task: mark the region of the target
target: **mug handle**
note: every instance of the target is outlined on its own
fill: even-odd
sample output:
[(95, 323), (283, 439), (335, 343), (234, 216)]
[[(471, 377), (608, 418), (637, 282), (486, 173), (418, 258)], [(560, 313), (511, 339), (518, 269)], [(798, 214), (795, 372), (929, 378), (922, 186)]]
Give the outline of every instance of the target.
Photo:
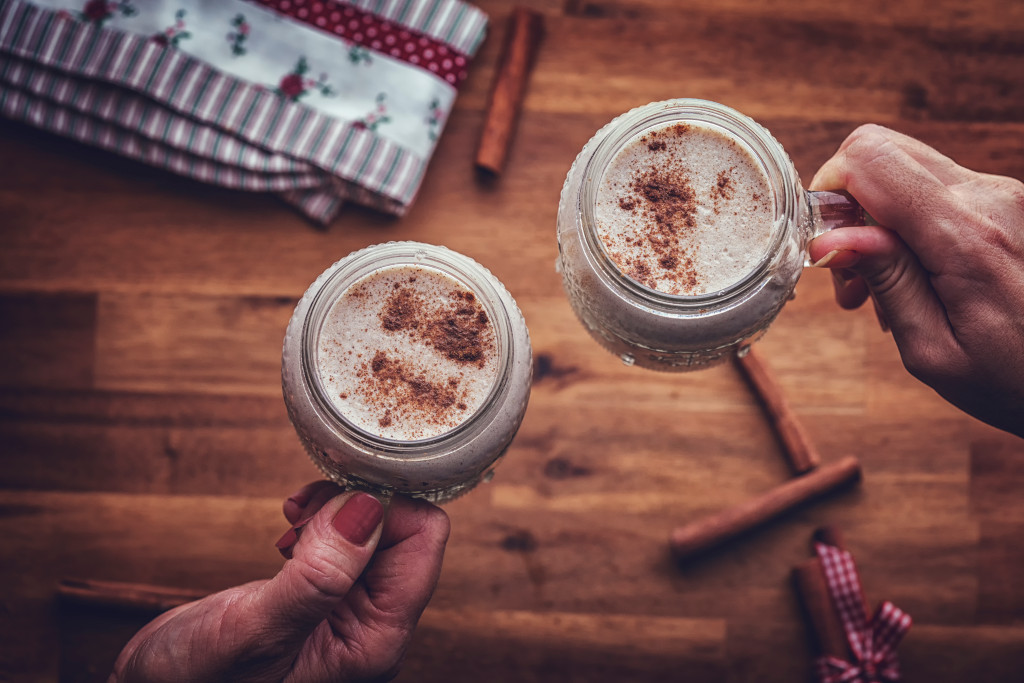
[[(811, 215), (811, 229), (808, 241), (832, 229), (849, 226), (877, 225), (877, 223), (847, 191), (807, 191), (806, 196)], [(808, 257), (805, 261), (805, 266), (810, 266), (810, 261)]]

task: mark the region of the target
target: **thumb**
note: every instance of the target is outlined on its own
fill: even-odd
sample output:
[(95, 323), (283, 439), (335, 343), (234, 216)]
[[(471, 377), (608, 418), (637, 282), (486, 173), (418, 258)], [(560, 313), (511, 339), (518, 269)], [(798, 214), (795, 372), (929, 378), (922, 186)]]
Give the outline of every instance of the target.
[(341, 604), (370, 561), (381, 536), (384, 507), (378, 499), (364, 492), (346, 492), (330, 500), (303, 526), (292, 556), (275, 577), (263, 585), (253, 597), (252, 612), (260, 615), (263, 627), (280, 639), (301, 641), (336, 608)]
[(879, 226), (859, 226), (840, 228), (827, 232), (813, 240), (809, 246), (811, 260), (826, 267), (845, 268), (862, 277), (883, 314), (906, 360), (906, 354), (925, 353), (934, 348), (936, 340), (948, 339), (952, 333), (945, 309), (932, 286), (928, 272), (924, 269), (916, 256), (896, 233)]

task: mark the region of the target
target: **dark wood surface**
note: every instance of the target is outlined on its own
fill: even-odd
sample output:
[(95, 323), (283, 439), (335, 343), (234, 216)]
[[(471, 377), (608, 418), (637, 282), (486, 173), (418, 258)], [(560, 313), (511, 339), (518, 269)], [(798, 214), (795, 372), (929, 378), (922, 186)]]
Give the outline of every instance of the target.
[(494, 481), (447, 507), (454, 527), (440, 584), (417, 632), (401, 681), (799, 681), (807, 678), (811, 650), (788, 577), (790, 568), (807, 557), (811, 530), (825, 523), (839, 526), (860, 565), (869, 600), (891, 599), (916, 619), (900, 651), (907, 681), (1020, 681), (1024, 661), (1024, 443), (966, 417), (905, 373), (891, 337), (880, 330), (870, 310), (843, 312), (834, 305), (828, 273), (810, 272), (759, 348), (827, 463), (850, 452), (864, 463), (861, 486), (805, 507), (686, 566), (672, 563), (666, 543), (672, 528), (762, 492), (790, 476), (767, 420), (735, 367), (676, 376), (627, 368), (597, 346), (572, 316), (554, 269), (556, 203), (565, 172), (589, 136), (615, 114), (650, 101), (685, 95), (722, 101), (760, 120), (783, 142), (806, 181), (856, 125), (873, 120), (919, 137), (967, 166), (1024, 178), (1024, 4), (1008, 0), (832, 3), (821, 0), (621, 0), (530, 3), (545, 14), (547, 29), (506, 173), (496, 184), (477, 181), (471, 162), (510, 3), (487, 0), (494, 27), (463, 89), (414, 208), (401, 220), (350, 207), (325, 232), (314, 229), (277, 200), (198, 185), (4, 120), (0, 133), (0, 681), (98, 681), (144, 617), (57, 603), (55, 583), (67, 575), (213, 590), (273, 574), (283, 562), (272, 544), (286, 528), (279, 503), (316, 474), (287, 421), (278, 380), (284, 325), (298, 296), (323, 268), (355, 248), (396, 238), (445, 244), (487, 264), (517, 298), (530, 326), (537, 363), (532, 400), (523, 426)]

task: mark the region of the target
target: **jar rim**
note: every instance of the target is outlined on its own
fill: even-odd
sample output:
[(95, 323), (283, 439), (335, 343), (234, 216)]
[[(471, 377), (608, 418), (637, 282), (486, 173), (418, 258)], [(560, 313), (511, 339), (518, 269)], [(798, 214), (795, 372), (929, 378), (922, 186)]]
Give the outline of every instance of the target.
[[(437, 448), (474, 433), (487, 423), (505, 390), (514, 358), (510, 315), (490, 279), (496, 279), (485, 267), (469, 257), (442, 246), (412, 241), (401, 241), (372, 245), (351, 253), (329, 268), (330, 274), (320, 286), (310, 304), (302, 324), (300, 363), (304, 381), (310, 389), (310, 397), (321, 414), (321, 419), (329, 419), (359, 446), (370, 449), (379, 457), (392, 457), (404, 459), (438, 457)], [(498, 359), (496, 378), (483, 401), (474, 411), (456, 426), (433, 436), (419, 439), (396, 439), (377, 435), (353, 423), (328, 397), (318, 370), (316, 357), (319, 335), (329, 311), (350, 287), (378, 270), (396, 266), (407, 266), (433, 269), (453, 278), (475, 294), (492, 322)]]
[[(606, 133), (597, 143), (583, 170), (583, 179), (577, 193), (577, 212), (581, 222), (581, 231), (590, 253), (598, 255), (599, 272), (617, 287), (653, 306), (666, 310), (694, 310), (702, 312), (708, 308), (726, 305), (745, 296), (760, 284), (785, 242), (787, 225), (796, 212), (796, 193), (800, 191), (792, 162), (782, 147), (766, 129), (751, 118), (725, 105), (707, 100), (688, 98), (678, 98), (650, 103), (624, 113), (608, 125)], [(613, 262), (602, 239), (597, 234), (594, 212), (598, 189), (611, 162), (624, 146), (650, 129), (677, 122), (682, 123), (695, 121), (718, 128), (743, 145), (762, 166), (773, 193), (775, 212), (769, 246), (757, 264), (741, 278), (723, 289), (698, 295), (671, 294), (648, 287), (625, 275)]]

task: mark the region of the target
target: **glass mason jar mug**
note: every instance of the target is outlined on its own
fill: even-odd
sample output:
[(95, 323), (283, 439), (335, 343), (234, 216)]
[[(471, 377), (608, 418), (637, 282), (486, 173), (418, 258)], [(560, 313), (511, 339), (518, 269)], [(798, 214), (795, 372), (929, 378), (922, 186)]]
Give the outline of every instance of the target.
[(791, 159), (768, 131), (750, 118), (722, 104), (694, 99), (678, 99), (648, 104), (621, 115), (597, 132), (578, 155), (564, 182), (558, 212), (558, 265), (572, 309), (593, 337), (627, 364), (661, 370), (689, 370), (707, 367), (745, 349), (763, 333), (791, 297), (806, 260), (806, 244), (815, 236), (834, 227), (863, 224), (869, 218), (845, 192), (805, 192)]
[(394, 242), (367, 247), (340, 260), (318, 277), (298, 303), (286, 331), (282, 355), (282, 387), (289, 416), (309, 456), (327, 477), (341, 484), (387, 494), (396, 491), (438, 502), (452, 499), (488, 479), (520, 426), (529, 398), (533, 357), (525, 321), (513, 298), (489, 271), (470, 258), (440, 246), (411, 242)]

